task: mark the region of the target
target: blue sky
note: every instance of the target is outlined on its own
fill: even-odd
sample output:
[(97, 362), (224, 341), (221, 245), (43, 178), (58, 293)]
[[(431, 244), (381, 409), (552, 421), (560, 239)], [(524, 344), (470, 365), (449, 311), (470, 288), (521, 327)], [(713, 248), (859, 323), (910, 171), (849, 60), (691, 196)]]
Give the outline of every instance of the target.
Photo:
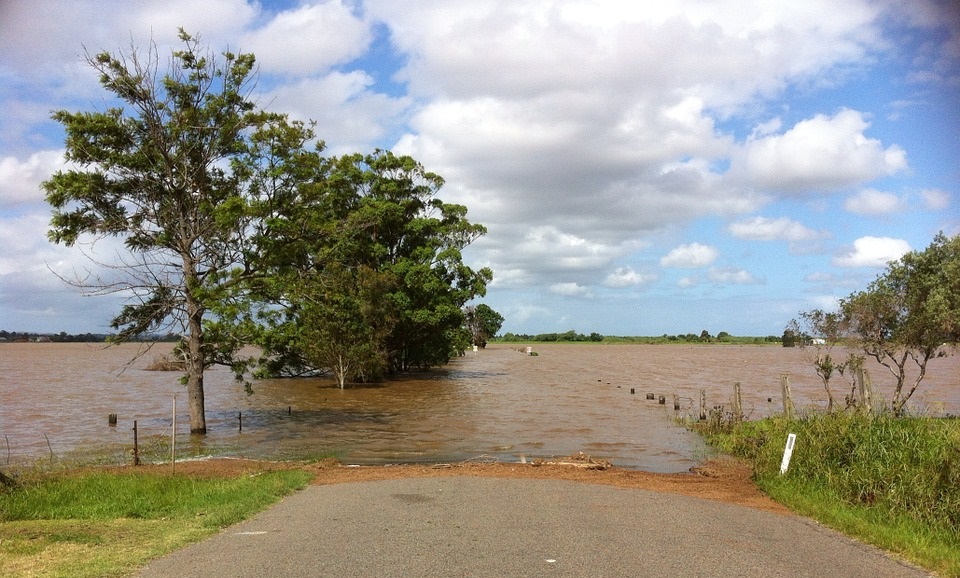
[[(198, 34), (213, 48), (255, 53), (260, 64), (259, 101), (296, 119), (313, 119), (331, 154), (386, 148), (414, 157), (447, 180), (440, 198), (468, 206), (470, 219), (488, 226), (489, 234), (465, 251), (470, 265), (491, 267), (496, 275), (484, 300), (507, 318), (502, 331), (534, 333), (571, 330), (630, 336), (727, 331), (739, 335), (778, 335), (798, 311), (827, 306), (865, 285), (906, 250), (925, 248), (938, 231), (960, 235), (960, 22), (954, 2), (873, 0), (783, 2), (733, 0), (642, 3), (582, 0), (446, 0), (292, 1), (194, 0), (14, 0), (0, 4), (0, 330), (105, 332), (122, 296), (84, 297), (58, 278), (97, 272), (80, 250), (53, 246), (44, 238), (50, 214), (38, 185), (62, 164), (63, 132), (48, 117), (56, 109), (85, 110), (104, 107), (104, 93), (81, 59), (84, 49), (116, 51), (155, 42), (162, 55), (173, 47), (178, 26)], [(100, 260), (110, 260), (110, 242), (93, 248)]]

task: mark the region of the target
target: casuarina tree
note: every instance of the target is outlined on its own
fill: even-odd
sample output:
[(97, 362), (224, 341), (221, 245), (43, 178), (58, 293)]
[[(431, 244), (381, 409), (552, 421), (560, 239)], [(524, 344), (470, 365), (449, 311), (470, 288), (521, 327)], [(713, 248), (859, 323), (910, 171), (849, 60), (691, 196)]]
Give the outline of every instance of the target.
[(53, 212), (49, 237), (55, 243), (69, 245), (113, 236), (123, 241), (123, 250), (102, 276), (78, 280), (80, 287), (91, 293), (121, 293), (129, 299), (112, 321), (117, 341), (157, 330), (174, 331), (183, 336), (180, 348), (185, 367), (191, 433), (206, 434), (203, 379), (205, 368), (222, 354), (234, 350), (237, 344), (221, 342), (225, 334), (205, 331), (206, 316), (250, 272), (245, 241), (255, 227), (251, 220), (249, 154), (253, 137), (286, 125), (285, 117), (260, 111), (250, 97), (255, 81), (253, 54), (216, 53), (201, 46), (199, 39), (180, 30), (180, 49), (173, 51), (163, 73), (159, 51), (154, 44), (143, 54), (135, 47), (116, 55), (106, 52), (86, 55), (86, 62), (100, 74), (100, 84), (113, 98), (108, 109), (91, 112), (58, 111), (52, 116), (65, 127), (67, 167), (42, 184)]

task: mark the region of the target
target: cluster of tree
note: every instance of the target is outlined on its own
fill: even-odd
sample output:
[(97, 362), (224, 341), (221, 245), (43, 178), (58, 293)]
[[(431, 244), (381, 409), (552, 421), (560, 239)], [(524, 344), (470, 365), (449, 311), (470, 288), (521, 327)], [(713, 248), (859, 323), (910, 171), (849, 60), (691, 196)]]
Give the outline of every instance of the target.
[(38, 341), (57, 342), (103, 342), (109, 337), (104, 334), (68, 334), (64, 332), (53, 334), (30, 332), (21, 332), (0, 330), (0, 341), (9, 342), (34, 342)]
[(509, 342), (596, 342), (652, 344), (687, 343), (721, 343), (744, 344), (761, 344), (780, 343), (781, 338), (777, 336), (749, 337), (734, 336), (724, 331), (719, 332), (716, 336), (712, 336), (705, 330), (698, 335), (693, 333), (673, 335), (664, 334), (660, 336), (606, 336), (596, 332), (586, 335), (571, 331), (563, 333), (549, 333), (532, 335), (526, 334), (517, 334), (509, 332), (497, 338), (498, 341)]
[(780, 343), (781, 337), (772, 335), (764, 336), (738, 336), (732, 335), (725, 331), (721, 331), (715, 336), (710, 335), (708, 331), (704, 330), (698, 335), (690, 333), (686, 334), (669, 335), (665, 334), (660, 337), (650, 339), (657, 343), (713, 343), (736, 344), (751, 344), (762, 345), (774, 343)]
[[(367, 155), (324, 156), (310, 125), (259, 109), (252, 100), (255, 60), (253, 54), (214, 53), (181, 30), (182, 49), (173, 52), (168, 72), (161, 74), (156, 46), (143, 55), (133, 46), (128, 54), (87, 54), (87, 63), (99, 73), (102, 86), (115, 97), (116, 106), (100, 112), (55, 112), (66, 133), (66, 157), (72, 166), (43, 183), (53, 211), (50, 239), (71, 246), (83, 238), (121, 237), (128, 253), (99, 277), (71, 281), (94, 295), (121, 291), (134, 296), (111, 322), (118, 342), (166, 327), (183, 336), (177, 350), (184, 364), (192, 433), (205, 433), (203, 373), (213, 363), (229, 364), (240, 376), (247, 374), (297, 375), (330, 369), (342, 386), (346, 381), (375, 379), (387, 372), (441, 365), (493, 327), (486, 309), (479, 334), (466, 325), (465, 304), (484, 293), (493, 273), (488, 269), (473, 270), (462, 261), (461, 250), (487, 231), (466, 219), (467, 208), (441, 201), (436, 194), (444, 182), (413, 159), (379, 150)], [(256, 358), (242, 357), (241, 348), (257, 344), (264, 354)]]
[[(860, 368), (866, 357), (876, 360), (896, 379), (890, 408), (896, 415), (902, 415), (908, 402), (926, 375), (929, 360), (945, 355), (960, 342), (960, 235), (950, 238), (939, 232), (927, 249), (908, 253), (899, 260), (889, 263), (885, 271), (863, 290), (855, 292), (840, 301), (838, 310), (831, 312), (818, 309), (800, 313), (800, 320), (791, 320), (784, 333), (784, 345), (788, 336), (795, 345), (814, 345), (817, 349), (815, 368), (826, 390), (831, 410), (835, 403), (830, 381), (835, 372), (840, 374)], [(831, 349), (837, 344), (854, 349), (843, 359), (834, 359)], [(908, 379), (908, 369), (912, 365), (918, 373), (912, 380)]]
[(519, 342), (523, 341), (538, 342), (603, 342), (604, 336), (595, 332), (588, 335), (580, 334), (573, 330), (562, 333), (546, 333), (534, 335), (522, 334), (517, 334), (509, 332), (497, 339), (504, 342)]
[[(115, 336), (111, 334), (94, 333), (72, 334), (63, 331), (56, 333), (21, 332), (0, 330), (0, 341), (21, 342), (33, 342), (37, 341), (54, 342), (66, 342), (105, 343)], [(162, 335), (150, 334), (137, 336), (132, 339), (147, 342), (178, 342), (181, 336), (174, 334), (168, 334)]]

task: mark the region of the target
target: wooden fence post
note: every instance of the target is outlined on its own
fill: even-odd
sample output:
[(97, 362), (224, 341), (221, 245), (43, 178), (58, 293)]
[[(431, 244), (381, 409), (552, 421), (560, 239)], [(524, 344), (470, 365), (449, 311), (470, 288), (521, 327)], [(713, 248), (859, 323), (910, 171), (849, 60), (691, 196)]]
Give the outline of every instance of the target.
[(743, 420), (743, 414), (741, 390), (741, 386), (740, 382), (735, 382), (734, 387), (733, 402), (734, 410), (733, 412), (735, 421), (739, 423)]
[(706, 393), (705, 389), (701, 389), (700, 394), (700, 404), (699, 421), (705, 421), (707, 417)]
[(137, 420), (134, 420), (133, 430), (134, 436), (134, 449), (133, 453), (134, 457), (134, 466), (139, 466), (140, 464), (139, 450), (138, 441), (138, 433)]
[(860, 400), (859, 401), (860, 408), (868, 413), (872, 413), (872, 385), (868, 371), (864, 368), (861, 367), (857, 369), (856, 378), (859, 391)]
[(783, 404), (783, 410), (784, 414), (787, 419), (793, 419), (794, 409), (790, 387), (789, 378), (789, 374), (781, 374), (780, 378), (781, 384)]

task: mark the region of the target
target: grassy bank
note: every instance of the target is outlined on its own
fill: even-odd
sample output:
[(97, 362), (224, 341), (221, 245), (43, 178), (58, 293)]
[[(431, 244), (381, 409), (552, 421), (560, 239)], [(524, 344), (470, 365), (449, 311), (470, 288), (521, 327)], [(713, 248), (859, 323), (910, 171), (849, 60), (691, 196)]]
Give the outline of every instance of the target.
[(131, 468), (121, 473), (98, 471), (75, 471), (19, 476), (17, 488), (0, 489), (0, 577), (89, 577), (122, 576), (151, 559), (208, 536), (225, 526), (235, 523), (262, 509), (308, 482), (310, 474), (302, 470), (265, 471), (222, 478), (205, 478), (154, 470), (147, 472)]
[[(794, 510), (847, 534), (895, 553), (945, 576), (960, 576), (960, 421), (928, 418), (895, 418), (885, 415), (872, 417), (838, 412), (832, 415), (815, 415), (792, 421), (779, 417), (738, 424), (716, 422), (701, 430), (711, 444), (728, 453), (746, 458), (754, 465), (757, 482), (764, 491)], [(789, 471), (780, 476), (780, 466), (788, 433), (798, 434)]]

